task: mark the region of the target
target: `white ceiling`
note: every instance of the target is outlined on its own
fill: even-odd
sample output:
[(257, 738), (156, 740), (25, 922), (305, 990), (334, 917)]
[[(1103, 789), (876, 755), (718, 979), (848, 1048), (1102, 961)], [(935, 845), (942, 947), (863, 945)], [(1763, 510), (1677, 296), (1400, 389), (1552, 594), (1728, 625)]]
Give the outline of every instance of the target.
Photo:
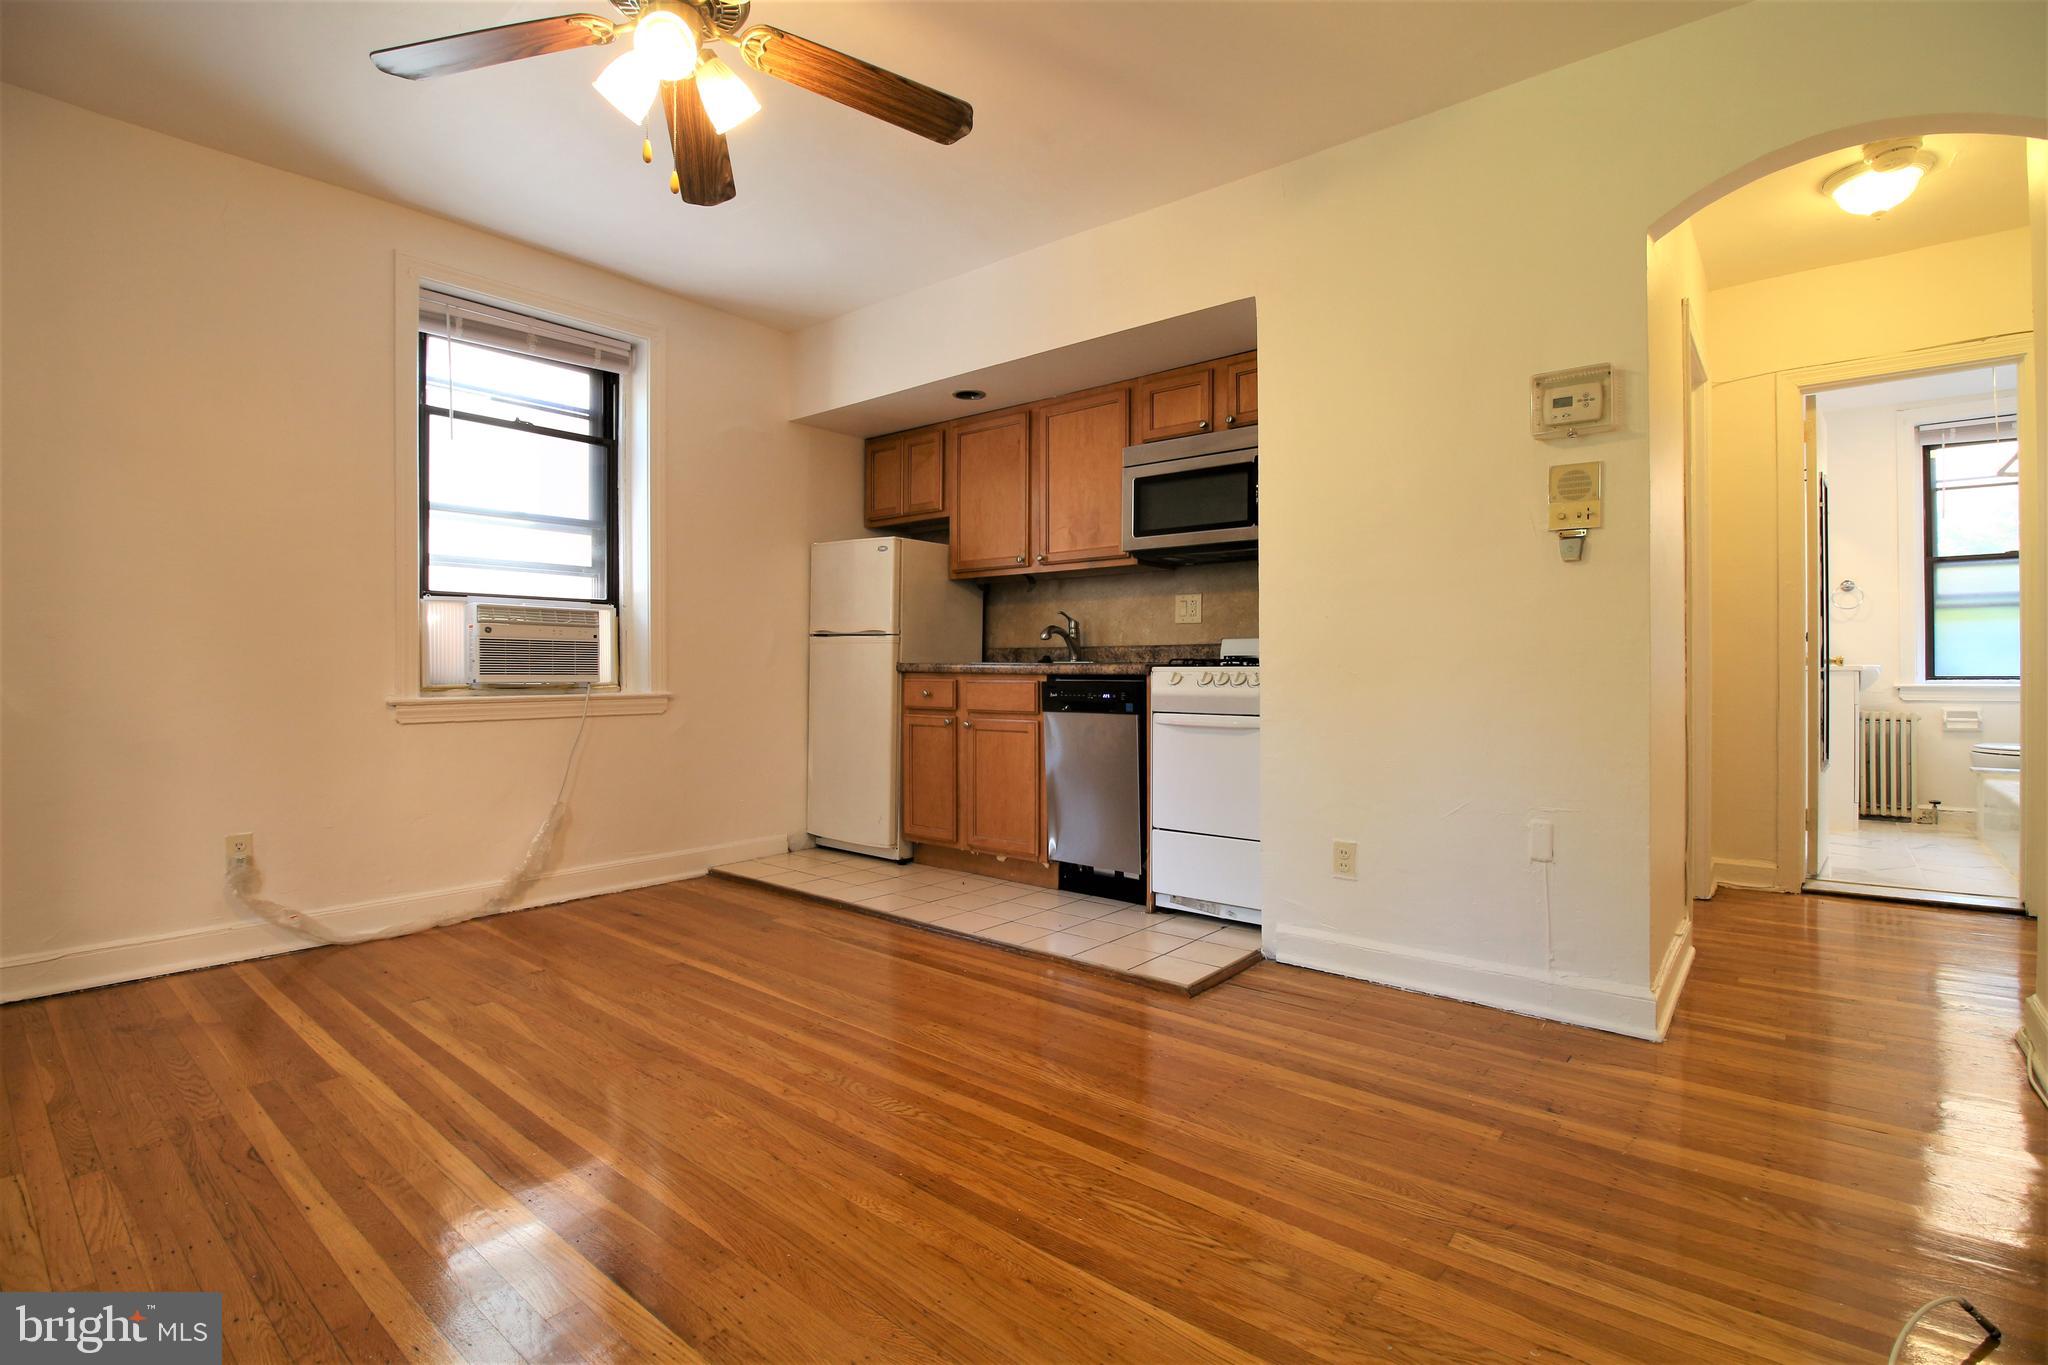
[(1024, 0), (951, 0), (947, 2), (759, 0), (753, 16), (940, 87), (975, 104), (976, 131), (944, 148), (748, 72), (764, 110), (730, 137), (739, 198), (711, 210), (685, 206), (666, 193), (666, 169), (641, 165), (638, 135), (588, 87), (611, 54), (587, 49), (413, 84), (380, 74), (366, 58), (372, 49), (572, 10), (574, 2), (233, 3), (228, 0), (9, 0), (0, 7), (0, 74), (6, 81), (177, 137), (420, 208), (610, 268), (783, 328), (820, 320), (1269, 167), (1729, 7), (1724, 3), (1640, 3), (1633, 0), (1240, 0), (1236, 3)]
[(2028, 225), (2024, 138), (1992, 135), (1930, 135), (1922, 141), (1940, 160), (1907, 201), (1879, 218), (1863, 218), (1843, 212), (1819, 188), (1830, 174), (1861, 159), (1861, 147), (1851, 147), (1782, 170), (1736, 190), (1697, 213), (1691, 220), (1709, 286), (1720, 288)]

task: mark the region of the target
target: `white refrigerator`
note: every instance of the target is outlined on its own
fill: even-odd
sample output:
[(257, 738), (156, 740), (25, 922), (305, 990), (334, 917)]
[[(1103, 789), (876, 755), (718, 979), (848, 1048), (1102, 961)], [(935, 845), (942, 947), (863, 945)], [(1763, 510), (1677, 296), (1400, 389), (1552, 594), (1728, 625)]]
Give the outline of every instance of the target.
[(810, 575), (808, 831), (817, 844), (898, 860), (911, 855), (901, 833), (900, 664), (975, 662), (981, 658), (983, 595), (979, 585), (950, 580), (947, 545), (889, 537), (813, 544)]

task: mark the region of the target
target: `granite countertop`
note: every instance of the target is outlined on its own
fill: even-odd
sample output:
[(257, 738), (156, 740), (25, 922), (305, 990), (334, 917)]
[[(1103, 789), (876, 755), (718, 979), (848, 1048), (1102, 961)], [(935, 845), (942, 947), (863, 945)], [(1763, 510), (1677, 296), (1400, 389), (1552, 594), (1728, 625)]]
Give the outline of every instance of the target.
[(929, 664), (925, 663), (898, 663), (898, 673), (1036, 676), (1097, 676), (1144, 677), (1153, 665), (1142, 662), (1108, 662), (1083, 660), (1078, 662), (994, 662)]

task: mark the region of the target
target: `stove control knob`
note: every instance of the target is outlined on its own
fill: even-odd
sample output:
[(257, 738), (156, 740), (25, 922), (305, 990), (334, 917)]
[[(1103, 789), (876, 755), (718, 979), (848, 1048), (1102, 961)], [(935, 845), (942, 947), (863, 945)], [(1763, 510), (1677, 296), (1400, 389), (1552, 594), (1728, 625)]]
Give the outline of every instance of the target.
[(1244, 686), (1248, 681), (1248, 675), (1242, 672), (1238, 672), (1230, 675), (1229, 680), (1229, 685), (1234, 686)]
[(1205, 686), (1211, 685), (1213, 681), (1213, 677), (1210, 672), (1205, 671), (1198, 677), (1198, 685)]
[(1260, 678), (1257, 670), (1253, 670), (1249, 675), (1249, 685), (1257, 688), (1260, 684)]
[(1177, 671), (1170, 674), (1167, 680), (1169, 686), (1177, 686), (1181, 684), (1183, 680), (1183, 674)]

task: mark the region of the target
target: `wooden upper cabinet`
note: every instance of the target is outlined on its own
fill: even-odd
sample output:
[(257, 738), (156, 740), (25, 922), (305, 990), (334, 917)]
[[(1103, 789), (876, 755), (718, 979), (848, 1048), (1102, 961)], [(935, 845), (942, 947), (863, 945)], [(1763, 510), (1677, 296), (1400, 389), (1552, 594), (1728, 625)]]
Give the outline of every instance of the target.
[(1004, 570), (1026, 571), (1030, 568), (1032, 491), (1031, 412), (1017, 410), (962, 422), (953, 429), (946, 465), (953, 505), (949, 540), (953, 573), (970, 574)]
[(1046, 854), (1043, 832), (1041, 722), (1037, 717), (996, 717), (968, 711), (960, 720), (962, 840), (970, 851), (1044, 861)]
[(960, 724), (955, 714), (908, 712), (904, 715), (903, 742), (903, 836), (913, 842), (957, 846), (960, 842)]
[(1216, 417), (1216, 367), (1214, 362), (1155, 375), (1139, 380), (1135, 386), (1135, 410), (1132, 431), (1134, 444), (1212, 431)]
[(946, 513), (944, 428), (932, 428), (911, 434), (905, 438), (906, 486), (905, 515), (939, 517)]
[(1216, 362), (1217, 401), (1219, 408), (1219, 423), (1224, 428), (1235, 428), (1256, 424), (1258, 420), (1258, 366), (1256, 353), (1248, 353)]
[(942, 518), (947, 511), (943, 426), (871, 439), (867, 444), (865, 478), (865, 519), (869, 525), (928, 521)]
[(1129, 441), (1132, 390), (1128, 385), (1040, 404), (1035, 410), (1033, 439), (1035, 517), (1033, 562), (1038, 567), (1135, 563), (1122, 549), (1122, 453)]
[(900, 518), (904, 513), (907, 490), (907, 454), (904, 439), (899, 436), (873, 439), (867, 445), (865, 471), (865, 520), (871, 524)]

